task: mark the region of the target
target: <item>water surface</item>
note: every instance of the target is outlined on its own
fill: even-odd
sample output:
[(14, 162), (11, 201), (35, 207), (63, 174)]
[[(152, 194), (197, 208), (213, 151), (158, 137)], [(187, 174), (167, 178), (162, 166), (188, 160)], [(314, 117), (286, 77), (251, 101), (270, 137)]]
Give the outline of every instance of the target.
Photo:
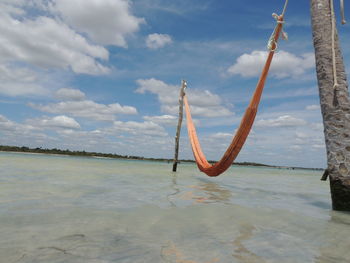
[(172, 164), (153, 162), (59, 156), (38, 154), (0, 153), (0, 263), (99, 263), (116, 262), (124, 263), (153, 262), (199, 263), (228, 262), (350, 262), (350, 214), (331, 211), (328, 182), (320, 182), (321, 171), (275, 169), (248, 167), (232, 167), (224, 174), (216, 178), (210, 178), (199, 172), (193, 164), (180, 164), (177, 173), (170, 172)]

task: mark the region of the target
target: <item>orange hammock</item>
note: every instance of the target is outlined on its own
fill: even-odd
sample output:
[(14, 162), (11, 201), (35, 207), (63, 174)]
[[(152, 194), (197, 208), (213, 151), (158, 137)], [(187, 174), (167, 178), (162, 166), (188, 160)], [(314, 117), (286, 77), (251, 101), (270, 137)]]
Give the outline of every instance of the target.
[(248, 136), (253, 124), (261, 97), (265, 81), (267, 77), (272, 59), (277, 46), (277, 42), (282, 29), (283, 19), (283, 15), (279, 16), (276, 15), (276, 19), (278, 23), (273, 34), (270, 39), (270, 50), (264, 67), (254, 93), (242, 119), (239, 127), (228, 148), (220, 161), (212, 165), (207, 160), (201, 148), (192, 119), (190, 109), (186, 94), (184, 97), (184, 102), (186, 111), (187, 127), (192, 149), (198, 168), (203, 172), (212, 177), (220, 175), (230, 167), (242, 148)]

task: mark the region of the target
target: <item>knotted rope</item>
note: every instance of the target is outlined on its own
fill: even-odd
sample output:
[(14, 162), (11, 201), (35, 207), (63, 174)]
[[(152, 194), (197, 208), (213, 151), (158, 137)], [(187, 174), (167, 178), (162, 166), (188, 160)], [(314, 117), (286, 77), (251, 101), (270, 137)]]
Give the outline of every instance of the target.
[[(332, 37), (331, 41), (332, 57), (333, 78), (333, 86), (334, 92), (333, 105), (337, 107), (338, 103), (337, 94), (339, 85), (338, 80), (337, 74), (336, 59), (335, 36), (336, 34), (336, 24), (334, 8), (334, 4), (333, 0), (330, 0), (331, 18), (331, 31)], [(342, 24), (346, 23), (345, 19), (344, 10), (344, 1), (340, 0), (340, 4), (342, 20)]]
[(277, 43), (276, 38), (277, 28), (279, 24), (282, 24), (281, 34), (283, 40), (288, 40), (288, 34), (284, 31), (283, 30), (283, 24), (285, 23), (283, 19), (285, 14), (288, 3), (289, 0), (286, 0), (284, 6), (283, 10), (280, 16), (279, 17), (276, 13), (272, 13), (272, 17), (276, 20), (277, 23), (268, 41), (267, 48), (270, 52), (272, 52), (276, 51), (278, 46)]

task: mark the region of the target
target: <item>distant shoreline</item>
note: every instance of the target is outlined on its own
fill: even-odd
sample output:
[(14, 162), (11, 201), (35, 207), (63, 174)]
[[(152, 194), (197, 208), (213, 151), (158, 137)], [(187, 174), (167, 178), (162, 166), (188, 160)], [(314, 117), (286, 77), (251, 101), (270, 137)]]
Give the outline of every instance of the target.
[[(51, 149), (35, 148), (31, 148), (23, 146), (22, 147), (14, 146), (4, 146), (0, 145), (0, 152), (15, 152), (33, 154), (47, 154), (54, 155), (77, 156), (84, 157), (103, 158), (114, 159), (137, 160), (152, 161), (172, 163), (174, 159), (142, 157), (138, 156), (123, 155), (108, 153), (89, 152), (83, 151), (75, 151), (56, 149), (57, 148)], [(288, 169), (295, 170), (293, 169), (313, 170), (317, 170), (321, 171), (325, 169), (319, 168), (292, 167), (286, 166), (279, 166), (250, 162), (235, 162), (232, 166), (246, 166), (261, 167), (283, 169)], [(195, 163), (195, 160), (179, 160), (179, 163), (183, 162), (184, 163)], [(209, 161), (210, 163), (214, 163), (216, 161)]]

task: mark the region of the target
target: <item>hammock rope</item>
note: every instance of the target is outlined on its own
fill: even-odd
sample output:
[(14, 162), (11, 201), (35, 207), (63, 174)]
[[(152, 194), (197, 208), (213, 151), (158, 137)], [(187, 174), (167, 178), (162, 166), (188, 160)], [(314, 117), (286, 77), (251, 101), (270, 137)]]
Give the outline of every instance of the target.
[(264, 66), (259, 80), (254, 93), (242, 119), (238, 129), (229, 146), (220, 161), (214, 164), (210, 164), (207, 160), (201, 148), (194, 124), (192, 118), (186, 93), (184, 96), (184, 103), (186, 111), (186, 117), (188, 133), (194, 157), (199, 170), (212, 177), (220, 175), (230, 167), (242, 148), (248, 136), (254, 122), (264, 86), (275, 51), (277, 48), (277, 42), (281, 33), (286, 37), (286, 34), (281, 30), (284, 22), (284, 15), (288, 1), (286, 0), (282, 14), (278, 16), (274, 14), (273, 15), (277, 22), (276, 26), (269, 40), (268, 45), (269, 52)]
[(336, 58), (335, 41), (336, 29), (335, 14), (334, 9), (334, 5), (333, 0), (330, 1), (331, 17), (331, 21), (332, 39), (331, 43), (332, 53), (332, 59), (333, 77), (334, 84), (333, 87), (335, 91), (337, 89), (339, 85), (337, 77)]
[(341, 14), (342, 20), (341, 22), (343, 25), (346, 24), (345, 16), (344, 7), (344, 0), (340, 0), (340, 4)]
[[(333, 90), (334, 94), (333, 99), (333, 106), (338, 106), (338, 97), (337, 99), (339, 86), (337, 75), (336, 58), (336, 49), (335, 45), (336, 33), (336, 21), (335, 17), (334, 4), (333, 0), (330, 0), (330, 4), (331, 28), (332, 33), (331, 34), (331, 39), (332, 59), (333, 79)], [(344, 4), (343, 0), (341, 0), (340, 3), (342, 22), (343, 26), (346, 22), (345, 20), (344, 9)]]

